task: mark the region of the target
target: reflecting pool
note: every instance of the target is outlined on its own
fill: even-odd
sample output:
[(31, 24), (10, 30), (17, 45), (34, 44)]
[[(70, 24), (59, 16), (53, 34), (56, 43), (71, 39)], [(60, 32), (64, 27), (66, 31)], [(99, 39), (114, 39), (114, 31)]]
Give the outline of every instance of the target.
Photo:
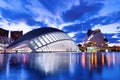
[(88, 53), (82, 52), (84, 53), (32, 53), (28, 54), (24, 53), (12, 54), (0, 54), (0, 80), (120, 80), (120, 53), (118, 52), (112, 52), (106, 53), (102, 52), (92, 53)]

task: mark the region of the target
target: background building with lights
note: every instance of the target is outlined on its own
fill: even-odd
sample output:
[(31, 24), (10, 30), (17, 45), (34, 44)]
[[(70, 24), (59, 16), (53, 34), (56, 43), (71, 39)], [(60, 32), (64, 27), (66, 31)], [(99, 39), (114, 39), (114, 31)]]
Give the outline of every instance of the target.
[(11, 31), (0, 28), (0, 52), (3, 52), (6, 47), (8, 46), (21, 36), (23, 35), (23, 32), (21, 31)]
[(97, 29), (93, 31), (92, 30), (88, 30), (87, 35), (87, 36), (84, 41), (83, 44), (83, 46), (85, 46), (89, 52), (89, 50), (94, 50), (92, 51), (99, 49), (106, 48), (108, 45), (108, 39), (101, 33), (100, 29)]

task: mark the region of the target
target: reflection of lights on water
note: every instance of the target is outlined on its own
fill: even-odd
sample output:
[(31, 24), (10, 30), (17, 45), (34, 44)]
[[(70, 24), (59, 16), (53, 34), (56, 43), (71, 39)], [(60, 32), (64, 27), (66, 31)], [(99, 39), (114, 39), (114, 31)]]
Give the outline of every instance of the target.
[(107, 63), (109, 67), (110, 65), (110, 55), (109, 53), (106, 55), (107, 59)]
[(91, 62), (93, 66), (94, 62), (93, 53), (92, 54), (91, 60), (92, 58)]
[[(55, 55), (51, 55), (47, 54), (46, 56), (44, 53), (42, 60), (43, 60), (42, 63), (43, 61), (42, 66), (43, 67), (47, 75), (48, 72), (53, 72), (53, 70), (55, 66), (56, 56)], [(57, 65), (56, 64), (56, 66), (57, 66)]]
[(8, 56), (6, 67), (6, 73), (7, 79), (9, 77), (10, 69), (10, 64), (11, 54), (9, 55)]
[[(52, 53), (54, 54), (50, 53), (52, 54), (47, 53), (49, 54), (45, 53), (47, 54), (42, 54), (42, 57), (41, 55), (37, 57), (35, 57), (35, 65), (34, 63), (35, 66), (34, 67), (39, 70), (43, 70), (46, 74), (47, 75), (49, 73), (56, 73), (54, 72), (58, 71), (63, 68), (63, 69), (67, 67), (68, 65), (69, 67), (69, 69), (70, 73), (74, 73), (74, 68), (76, 60), (75, 58), (77, 57), (72, 54), (73, 53), (66, 54), (60, 55), (62, 54), (58, 54)], [(64, 55), (66, 56), (63, 56)]]
[(94, 57), (95, 61), (95, 67), (97, 67), (97, 53), (95, 53), (95, 59)]
[(97, 66), (97, 53), (92, 53), (91, 58), (91, 62), (92, 66), (98, 67)]
[(113, 52), (112, 57), (113, 65), (115, 65), (115, 54)]
[(107, 55), (107, 62), (109, 67), (111, 64), (111, 62), (114, 67), (115, 63), (115, 53), (112, 53), (111, 56), (109, 52)]
[(69, 55), (69, 67), (71, 75), (73, 72), (74, 74), (74, 61), (72, 61), (76, 58), (74, 57), (73, 56), (71, 52)]
[(28, 58), (27, 58), (26, 54), (22, 54), (23, 59), (23, 63), (26, 64), (28, 62)]
[(43, 54), (37, 57), (35, 57), (35, 67), (40, 70), (43, 70), (46, 74), (49, 73), (54, 73), (52, 72), (56, 71), (56, 69), (58, 69), (59, 64), (61, 60), (60, 59), (56, 54), (51, 54), (53, 53), (49, 54), (45, 53), (47, 54)]
[(102, 63), (103, 67), (105, 62), (104, 59), (105, 61), (104, 57), (105, 59), (104, 54), (105, 53), (102, 53)]
[(82, 67), (85, 68), (85, 61), (86, 63), (85, 56), (85, 52), (83, 52), (81, 58)]

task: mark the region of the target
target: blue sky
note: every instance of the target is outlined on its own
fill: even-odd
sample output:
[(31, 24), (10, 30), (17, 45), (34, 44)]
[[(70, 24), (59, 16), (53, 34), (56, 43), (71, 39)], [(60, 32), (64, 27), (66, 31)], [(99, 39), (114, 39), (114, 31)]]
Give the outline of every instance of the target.
[(94, 30), (97, 29), (101, 29), (102, 33), (107, 37), (110, 43), (119, 43), (120, 41), (120, 0), (0, 0), (0, 27), (5, 29), (12, 30), (23, 30), (24, 32), (25, 33), (31, 30), (42, 27), (52, 27), (57, 28), (62, 30), (72, 37), (77, 43), (79, 43), (83, 41), (85, 36), (88, 29)]

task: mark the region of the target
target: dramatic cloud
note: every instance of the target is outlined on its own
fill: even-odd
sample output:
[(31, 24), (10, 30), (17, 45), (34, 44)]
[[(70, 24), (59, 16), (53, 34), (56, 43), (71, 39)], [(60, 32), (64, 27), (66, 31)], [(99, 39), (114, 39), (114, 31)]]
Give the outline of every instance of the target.
[(81, 19), (88, 18), (95, 15), (96, 14), (100, 11), (104, 4), (100, 3), (96, 3), (90, 4), (88, 2), (84, 2), (81, 0), (80, 5), (74, 6), (71, 7), (71, 9), (63, 13), (63, 17), (64, 21), (74, 21), (78, 19), (80, 19), (83, 18)]
[(85, 40), (84, 39), (86, 35), (87, 30), (89, 29), (93, 29), (93, 30), (98, 28), (101, 29), (102, 33), (108, 38), (109, 42), (113, 43), (117, 43), (120, 42), (120, 38), (119, 40), (120, 34), (120, 10), (120, 0), (77, 0), (53, 0), (10, 0), (0, 0), (0, 28), (3, 28), (9, 30), (23, 30), (24, 34), (25, 33), (33, 29), (41, 27), (54, 27), (62, 30), (72, 37), (77, 43), (80, 43)]

